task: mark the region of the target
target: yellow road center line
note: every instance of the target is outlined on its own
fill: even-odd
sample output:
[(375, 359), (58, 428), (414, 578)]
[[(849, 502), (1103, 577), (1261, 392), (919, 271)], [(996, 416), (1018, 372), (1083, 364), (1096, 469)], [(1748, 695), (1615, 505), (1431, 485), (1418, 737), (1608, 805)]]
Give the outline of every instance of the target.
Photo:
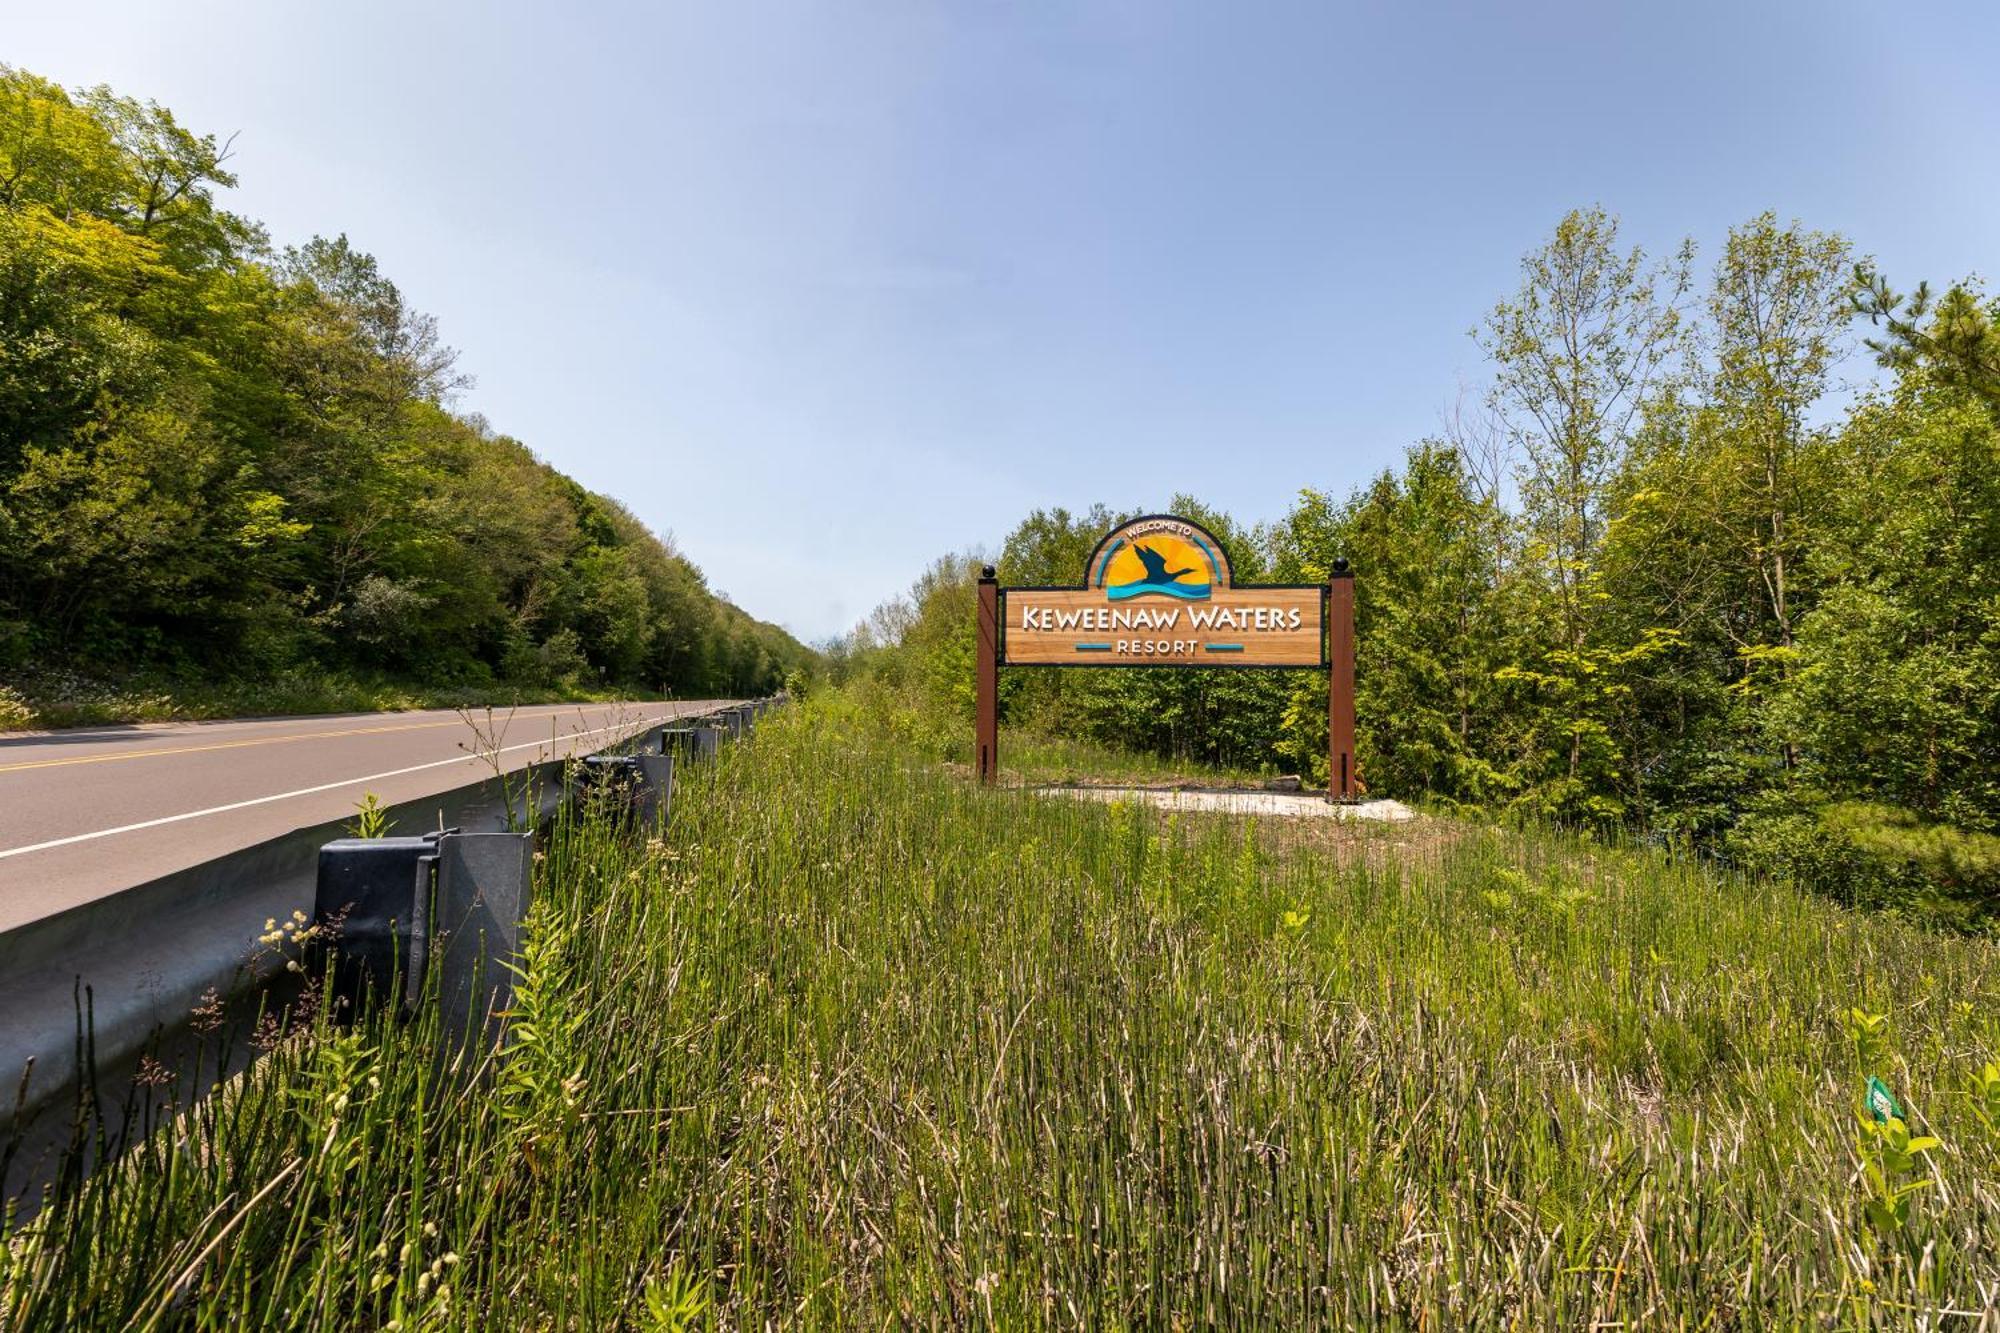
[[(158, 757), (258, 746), (278, 743), (468, 725), (463, 719), (456, 718), (445, 721), (342, 729), (261, 737), (191, 746), (131, 751), (109, 754), (77, 756), (0, 765), (0, 773)], [(561, 713), (545, 715), (560, 717)]]

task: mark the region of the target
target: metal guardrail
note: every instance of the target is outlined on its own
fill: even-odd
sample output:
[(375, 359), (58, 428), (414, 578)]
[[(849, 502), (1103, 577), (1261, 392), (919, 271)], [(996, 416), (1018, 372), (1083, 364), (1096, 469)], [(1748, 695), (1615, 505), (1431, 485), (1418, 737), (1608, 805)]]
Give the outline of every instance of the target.
[[(220, 998), (240, 1009), (286, 979), (281, 959), (258, 947), (267, 924), (317, 910), (322, 848), (348, 837), (350, 819), (313, 824), (0, 933), (0, 1159), (6, 1165), (0, 1200), (22, 1196), (47, 1178), (74, 1126), (61, 1111), (77, 1104), (80, 1089), (124, 1086), (145, 1054), (173, 1069), (189, 1060), (199, 1040), (191, 1028), (197, 1009)], [(569, 798), (565, 759), (547, 761), (384, 809), (393, 830), (450, 829), (478, 832), (539, 828)], [(740, 736), (775, 700), (762, 700), (640, 728), (596, 752), (601, 755), (714, 757), (724, 736)], [(101, 1094), (96, 1109), (109, 1121), (119, 1118), (122, 1099)], [(672, 761), (640, 766), (640, 774), (670, 771)], [(663, 814), (671, 787), (657, 791), (654, 810)], [(104, 1126), (115, 1141), (122, 1126)]]

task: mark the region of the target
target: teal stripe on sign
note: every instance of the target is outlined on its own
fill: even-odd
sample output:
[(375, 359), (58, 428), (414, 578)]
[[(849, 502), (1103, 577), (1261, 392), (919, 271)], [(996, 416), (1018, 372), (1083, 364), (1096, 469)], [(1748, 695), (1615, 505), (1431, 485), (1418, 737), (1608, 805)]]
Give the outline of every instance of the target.
[(1106, 552), (1097, 569), (1096, 584), (1103, 585), (1105, 573), (1112, 558), (1124, 544), (1124, 540), (1120, 537)]
[(1206, 651), (1213, 652), (1243, 652), (1245, 647), (1241, 644), (1212, 644), (1205, 645)]
[(1216, 554), (1199, 535), (1193, 535), (1193, 539), (1206, 556), (1210, 564), (1215, 583), (1220, 583), (1222, 574), (1220, 562)]
[(1079, 643), (1073, 646), (1076, 652), (1112, 652), (1112, 643)]

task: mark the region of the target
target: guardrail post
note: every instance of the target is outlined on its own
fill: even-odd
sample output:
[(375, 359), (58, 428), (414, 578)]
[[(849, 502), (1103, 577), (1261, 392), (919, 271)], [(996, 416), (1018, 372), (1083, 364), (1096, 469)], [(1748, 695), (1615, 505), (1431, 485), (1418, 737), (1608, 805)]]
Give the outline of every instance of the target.
[(437, 943), (438, 993), (444, 1032), (449, 1040), (460, 1041), (495, 1032), (498, 1017), (512, 1006), (512, 975), (507, 966), (519, 957), (532, 894), (532, 834), (487, 833), (458, 835), (444, 839), (439, 851), (433, 920)]
[(418, 837), (334, 840), (320, 848), (314, 919), (331, 926), (335, 993), (353, 1001), (369, 994), (387, 996), (399, 975), (403, 984), (398, 1003), (414, 1004), (433, 968), (447, 1033), (456, 1041), (470, 1035), (505, 1007), (512, 994), (506, 966), (519, 951), (531, 886), (532, 834), (522, 833), (465, 833), (451, 830)]
[(368, 992), (385, 997), (399, 971), (405, 979), (404, 1001), (414, 998), (428, 943), (431, 888), (443, 832), (423, 836), (337, 839), (320, 847), (313, 919), (329, 931), (334, 952), (334, 985), (337, 993), (354, 1000)]
[(586, 757), (577, 770), (579, 785), (586, 791), (605, 791), (642, 823), (651, 824), (664, 815), (670, 805), (673, 783), (674, 756), (667, 753), (655, 754), (594, 755)]
[(710, 726), (665, 729), (662, 736), (662, 751), (690, 763), (713, 760), (719, 752), (722, 733), (721, 728)]

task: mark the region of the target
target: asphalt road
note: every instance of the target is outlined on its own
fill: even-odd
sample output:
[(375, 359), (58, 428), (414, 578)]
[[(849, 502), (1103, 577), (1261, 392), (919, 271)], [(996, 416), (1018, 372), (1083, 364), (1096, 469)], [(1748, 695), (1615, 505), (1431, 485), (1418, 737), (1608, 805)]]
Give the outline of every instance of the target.
[(665, 719), (707, 711), (719, 702), (539, 706), (464, 715), (449, 710), (210, 722), (106, 726), (0, 736), (0, 931), (305, 826), (350, 815), (365, 792), (391, 804), (461, 787), (491, 775), (490, 753), (509, 771), (569, 754), (592, 752)]

